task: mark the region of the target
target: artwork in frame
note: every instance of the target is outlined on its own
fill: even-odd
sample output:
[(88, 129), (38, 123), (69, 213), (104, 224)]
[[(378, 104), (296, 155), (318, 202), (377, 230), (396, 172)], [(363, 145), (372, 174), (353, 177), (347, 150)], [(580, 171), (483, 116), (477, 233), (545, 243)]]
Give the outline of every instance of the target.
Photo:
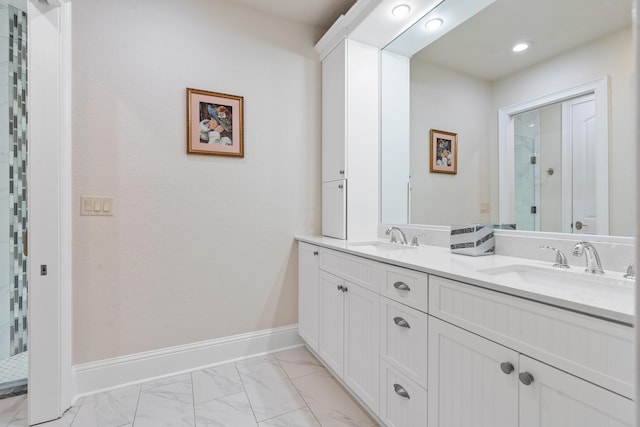
[(243, 97), (195, 89), (187, 88), (187, 153), (239, 157), (244, 157), (243, 124)]
[(433, 129), (430, 130), (430, 172), (436, 173), (457, 174), (457, 134)]

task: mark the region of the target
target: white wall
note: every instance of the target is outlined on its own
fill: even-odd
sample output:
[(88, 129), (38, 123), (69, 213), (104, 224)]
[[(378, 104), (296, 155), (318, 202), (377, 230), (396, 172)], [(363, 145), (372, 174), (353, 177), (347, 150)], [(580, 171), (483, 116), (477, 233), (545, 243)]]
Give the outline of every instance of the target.
[[(610, 132), (609, 159), (610, 235), (634, 236), (635, 212), (632, 200), (636, 193), (629, 190), (631, 183), (630, 173), (635, 170), (634, 155), (635, 149), (633, 112), (634, 104), (633, 79), (634, 73), (633, 52), (633, 35), (630, 27), (604, 38), (578, 48), (544, 62), (536, 66), (493, 83), (492, 90), (493, 95), (492, 110), (533, 99), (593, 81), (605, 75), (610, 76), (610, 115), (609, 128)], [(491, 156), (493, 167), (497, 167), (497, 117), (491, 114)], [(492, 188), (498, 188), (498, 174), (492, 176)], [(498, 191), (492, 193), (492, 205), (498, 204)]]
[[(82, 0), (73, 5), (74, 86), (73, 192), (78, 208), (81, 194), (114, 197), (114, 217), (82, 217), (74, 212), (74, 288), (73, 292), (74, 364), (297, 323), (297, 260), (293, 234), (320, 232), (320, 65), (313, 46), (322, 33), (319, 29), (281, 20), (225, 0), (152, 1), (148, 0), (126, 1)], [(187, 87), (245, 96), (245, 157), (241, 159), (186, 154), (185, 92)]]
[[(480, 213), (480, 203), (489, 203), (490, 195), (489, 141), (490, 105), (491, 97), (490, 84), (486, 81), (427, 63), (414, 58), (411, 62), (411, 181), (412, 185), (411, 206), (411, 224), (449, 225), (457, 223), (484, 222), (489, 220), (488, 214)], [(430, 129), (458, 133), (458, 166), (456, 175), (429, 173)]]

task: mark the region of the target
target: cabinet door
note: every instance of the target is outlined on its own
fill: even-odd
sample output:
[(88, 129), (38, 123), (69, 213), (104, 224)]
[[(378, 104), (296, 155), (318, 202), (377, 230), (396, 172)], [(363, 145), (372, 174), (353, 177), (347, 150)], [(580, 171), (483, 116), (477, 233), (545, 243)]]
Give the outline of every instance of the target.
[(322, 235), (342, 239), (347, 239), (347, 234), (346, 223), (347, 219), (346, 204), (346, 180), (327, 182), (322, 184)]
[(377, 413), (379, 405), (379, 334), (379, 295), (349, 282), (345, 282), (347, 289), (345, 302), (346, 306), (345, 313), (345, 344), (346, 348), (345, 357), (344, 381), (370, 409)]
[(633, 426), (634, 416), (633, 401), (540, 362), (521, 355), (520, 360), (520, 372), (531, 374), (532, 382), (528, 385), (520, 383), (520, 427), (612, 427)]
[(346, 179), (346, 65), (346, 43), (344, 39), (333, 51), (326, 56), (322, 63), (322, 182)]
[(431, 317), (429, 321), (428, 408), (428, 426), (433, 427), (516, 427), (518, 423), (518, 353), (435, 318)]
[(320, 270), (319, 281), (320, 304), (319, 309), (319, 340), (318, 347), (320, 356), (327, 365), (339, 376), (343, 377), (344, 355), (344, 292), (341, 290), (345, 280)]
[(310, 348), (317, 352), (318, 350), (318, 320), (319, 312), (318, 287), (319, 265), (319, 248), (315, 246), (301, 242), (299, 243), (298, 272), (298, 321), (299, 334), (305, 341)]

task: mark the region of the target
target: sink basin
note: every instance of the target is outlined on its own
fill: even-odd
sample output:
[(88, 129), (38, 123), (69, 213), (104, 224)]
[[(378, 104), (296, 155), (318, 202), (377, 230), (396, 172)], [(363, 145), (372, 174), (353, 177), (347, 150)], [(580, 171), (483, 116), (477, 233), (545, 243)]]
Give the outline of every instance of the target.
[(394, 243), (378, 241), (370, 241), (368, 242), (358, 242), (348, 243), (347, 245), (355, 249), (361, 249), (386, 251), (414, 249), (417, 247), (415, 246), (405, 245)]
[(634, 281), (614, 276), (610, 273), (600, 274), (593, 274), (584, 272), (582, 268), (578, 267), (569, 270), (517, 264), (513, 265), (477, 270), (476, 272), (493, 276), (496, 280), (508, 282), (523, 282), (545, 287), (555, 287), (559, 286), (577, 289), (583, 289), (593, 286), (629, 287), (633, 285)]

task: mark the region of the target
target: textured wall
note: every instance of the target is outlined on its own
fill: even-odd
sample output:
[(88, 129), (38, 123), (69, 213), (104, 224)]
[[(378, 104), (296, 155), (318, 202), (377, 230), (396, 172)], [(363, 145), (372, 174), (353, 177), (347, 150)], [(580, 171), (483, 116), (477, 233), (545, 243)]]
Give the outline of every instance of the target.
[[(74, 251), (73, 314), (74, 364), (297, 323), (297, 260), (293, 234), (320, 232), (320, 66), (313, 45), (321, 35), (321, 30), (271, 17), (231, 2), (220, 0), (157, 1), (87, 0), (74, 3), (73, 16), (73, 169), (73, 193), (79, 209), (74, 215)], [(185, 95), (187, 87), (245, 96), (245, 157), (241, 159), (186, 154)], [(114, 199), (114, 217), (79, 217), (80, 195), (110, 196)]]

